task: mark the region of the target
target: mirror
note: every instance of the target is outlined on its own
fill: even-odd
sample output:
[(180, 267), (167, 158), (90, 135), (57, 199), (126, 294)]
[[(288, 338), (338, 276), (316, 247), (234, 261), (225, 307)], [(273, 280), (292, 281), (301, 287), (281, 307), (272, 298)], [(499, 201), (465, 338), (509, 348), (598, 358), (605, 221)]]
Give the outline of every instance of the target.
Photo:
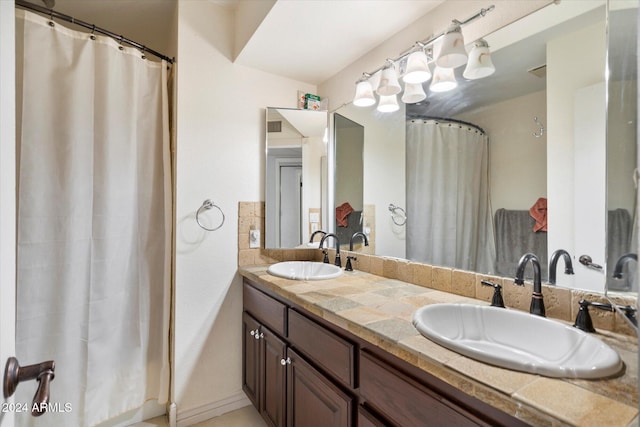
[[(460, 76), (463, 66), (456, 70), (460, 87), (456, 91), (437, 96), (430, 92), (422, 105), (401, 105), (400, 112), (379, 114), (374, 107), (362, 108), (348, 105), (338, 109), (337, 113), (364, 126), (364, 210), (371, 212), (369, 219), (365, 214), (364, 223), (375, 224), (375, 254), (412, 259), (407, 252), (407, 228), (396, 224), (389, 205), (405, 208), (412, 203), (407, 193), (407, 118), (444, 117), (472, 124), (484, 130), (489, 138), (488, 175), (492, 219), (500, 209), (529, 218), (529, 211), (542, 197), (548, 200), (548, 230), (543, 243), (533, 242), (543, 265), (553, 250), (561, 248), (568, 250), (574, 259), (575, 277), (558, 273), (557, 285), (604, 292), (604, 273), (578, 264), (579, 255), (590, 254), (596, 264), (605, 264), (607, 243), (607, 209), (615, 209), (611, 202), (606, 208), (605, 111), (606, 6), (603, 0), (552, 4), (484, 37), (491, 47), (496, 73), (484, 79), (466, 82)], [(477, 272), (513, 276), (520, 253), (512, 251), (515, 258), (503, 261), (513, 272), (497, 272), (495, 267), (478, 267)], [(635, 91), (625, 87), (620, 92), (635, 99)], [(457, 265), (431, 261), (432, 264), (463, 268)], [(626, 158), (632, 159), (635, 168), (635, 153)], [(424, 212), (425, 216), (432, 217), (432, 212)], [(411, 209), (406, 210), (411, 221)], [(476, 228), (465, 231), (475, 233)]]
[[(608, 95), (607, 114), (607, 197), (608, 223), (607, 232), (615, 239), (609, 239), (610, 244), (607, 249), (607, 292), (612, 291), (618, 296), (621, 292), (638, 292), (637, 263), (623, 254), (637, 253), (637, 207), (636, 185), (637, 175), (637, 62), (638, 0), (618, 1), (614, 0), (609, 2), (609, 35), (608, 65), (610, 74), (607, 86)], [(621, 278), (613, 277), (619, 260)]]
[(348, 249), (353, 235), (363, 231), (364, 208), (363, 201), (363, 171), (364, 127), (356, 122), (336, 113), (333, 119), (334, 126), (333, 130), (335, 149), (335, 187), (334, 194), (336, 210), (334, 229), (341, 247)]
[(328, 116), (326, 111), (279, 108), (268, 107), (266, 111), (266, 167), (265, 210), (265, 248), (285, 248), (306, 247), (312, 232), (318, 229), (326, 229), (327, 225), (326, 203), (327, 197), (327, 160)]

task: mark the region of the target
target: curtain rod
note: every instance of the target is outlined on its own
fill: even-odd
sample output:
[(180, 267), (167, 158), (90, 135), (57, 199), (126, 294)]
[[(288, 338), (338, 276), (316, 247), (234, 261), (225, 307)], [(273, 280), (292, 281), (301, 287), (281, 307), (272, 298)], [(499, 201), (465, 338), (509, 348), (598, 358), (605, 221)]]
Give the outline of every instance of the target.
[(49, 16), (53, 20), (54, 18), (60, 20), (68, 22), (92, 30), (92, 32), (99, 33), (110, 37), (121, 43), (125, 43), (141, 50), (143, 54), (151, 54), (173, 65), (174, 59), (168, 57), (160, 53), (141, 44), (102, 28), (74, 18), (68, 15), (63, 14), (47, 8), (30, 3), (24, 0), (15, 0), (15, 5), (27, 9)]
[(432, 116), (427, 116), (411, 114), (407, 114), (406, 120), (424, 120), (426, 121), (431, 120), (439, 122), (453, 123), (468, 126), (474, 128), (480, 131), (481, 133), (486, 134), (483, 128), (475, 124), (457, 119), (440, 117)]

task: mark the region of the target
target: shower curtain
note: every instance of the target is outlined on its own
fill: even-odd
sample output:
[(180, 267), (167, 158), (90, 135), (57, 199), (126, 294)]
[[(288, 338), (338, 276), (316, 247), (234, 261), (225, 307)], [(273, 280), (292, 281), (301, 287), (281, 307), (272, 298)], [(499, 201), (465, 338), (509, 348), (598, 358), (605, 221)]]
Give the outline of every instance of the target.
[[(169, 389), (169, 328), (171, 232), (171, 182), (168, 122), (167, 64), (142, 59), (139, 50), (120, 47), (114, 40), (66, 29), (59, 22), (50, 27), (48, 18), (16, 9), (18, 128), (18, 160), (17, 333), (16, 342), (18, 359), (22, 365), (53, 359), (56, 363), (55, 378), (51, 384), (51, 402), (62, 410), (49, 412), (38, 418), (19, 413), (16, 420), (22, 425), (45, 426), (91, 426), (143, 405), (148, 399), (166, 403)], [(17, 402), (31, 402), (36, 385), (27, 383), (18, 387)]]
[(493, 272), (495, 259), (495, 246), (489, 199), (488, 172), (488, 137), (477, 128), (453, 122), (414, 119), (407, 121), (406, 129), (407, 225), (407, 256), (409, 260), (479, 272)]

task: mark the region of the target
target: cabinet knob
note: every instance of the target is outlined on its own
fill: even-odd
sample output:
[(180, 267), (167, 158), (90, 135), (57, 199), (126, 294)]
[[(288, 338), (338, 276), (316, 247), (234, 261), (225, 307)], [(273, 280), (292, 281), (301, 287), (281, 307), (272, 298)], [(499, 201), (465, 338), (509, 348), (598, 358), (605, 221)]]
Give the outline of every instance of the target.
[(257, 330), (252, 330), (250, 331), (250, 335), (254, 337), (257, 340), (264, 337), (264, 335), (263, 333), (259, 333), (259, 329), (255, 329)]
[(284, 366), (288, 364), (291, 364), (291, 361), (290, 357), (285, 358), (287, 359), (281, 359), (280, 363)]

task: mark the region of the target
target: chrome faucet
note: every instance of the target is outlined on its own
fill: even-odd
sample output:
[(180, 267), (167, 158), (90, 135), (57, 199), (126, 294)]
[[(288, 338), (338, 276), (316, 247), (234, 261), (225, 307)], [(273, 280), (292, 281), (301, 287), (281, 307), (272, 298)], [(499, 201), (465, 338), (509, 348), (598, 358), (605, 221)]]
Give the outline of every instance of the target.
[[(349, 251), (353, 252), (354, 239), (358, 237), (362, 237), (364, 242), (364, 246), (369, 246), (369, 244), (367, 236), (362, 232), (356, 232), (350, 237)], [(345, 268), (345, 271), (353, 271), (352, 263), (351, 262), (352, 260), (356, 261), (358, 257), (350, 255), (348, 257), (347, 255), (347, 260)]]
[[(333, 233), (325, 233), (320, 242), (319, 247), (321, 249), (323, 249), (324, 243), (327, 238), (332, 237), (336, 240), (336, 255), (334, 263), (336, 266), (341, 267), (340, 248), (340, 243), (337, 235)], [(323, 250), (324, 255), (324, 263), (329, 263), (328, 257), (328, 253)]]
[(309, 241), (309, 243), (313, 243), (314, 239), (317, 234), (322, 234), (322, 236), (325, 236), (327, 233), (325, 231), (321, 230), (315, 230), (311, 235)]
[(615, 266), (613, 274), (613, 278), (618, 279), (623, 279), (623, 267), (628, 261), (633, 260), (638, 261), (637, 254), (633, 253), (628, 253), (621, 256), (618, 260)]
[(514, 283), (517, 285), (524, 286), (524, 276), (525, 268), (528, 262), (531, 261), (534, 274), (534, 286), (530, 308), (530, 313), (536, 315), (546, 317), (542, 291), (540, 262), (536, 255), (532, 253), (525, 253), (518, 262)]
[(574, 274), (571, 257), (567, 251), (563, 249), (557, 249), (552, 255), (550, 259), (549, 267), (548, 271), (549, 277), (549, 283), (555, 285), (556, 279), (556, 275), (557, 263), (561, 255), (563, 257), (565, 266), (565, 274)]

